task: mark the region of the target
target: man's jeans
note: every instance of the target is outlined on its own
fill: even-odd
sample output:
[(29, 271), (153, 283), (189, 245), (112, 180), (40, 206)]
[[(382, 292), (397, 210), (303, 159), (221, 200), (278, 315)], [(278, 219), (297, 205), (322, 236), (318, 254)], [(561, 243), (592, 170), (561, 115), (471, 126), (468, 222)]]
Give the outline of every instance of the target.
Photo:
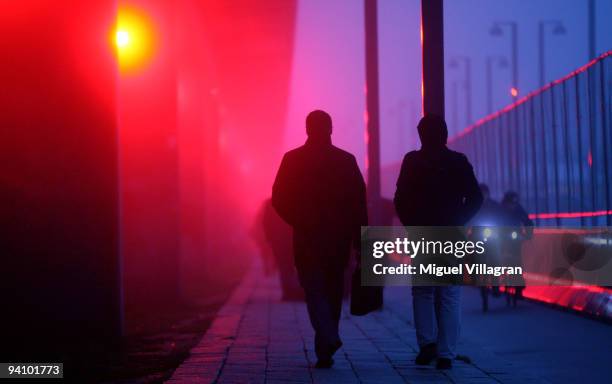
[(438, 286), (434, 287), (424, 286), (415, 286), (412, 288), (414, 317), (417, 339), (418, 343), (420, 347), (433, 343), (437, 344), (438, 357), (453, 359), (456, 355), (456, 347), (458, 339), (460, 327), (460, 306), (461, 286), (455, 285), (448, 286)]

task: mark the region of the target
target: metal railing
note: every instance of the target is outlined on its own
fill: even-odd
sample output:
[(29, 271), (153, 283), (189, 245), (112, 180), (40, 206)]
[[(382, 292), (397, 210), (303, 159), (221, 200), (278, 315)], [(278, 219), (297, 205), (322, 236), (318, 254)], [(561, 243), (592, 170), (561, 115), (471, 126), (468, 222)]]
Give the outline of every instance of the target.
[(449, 140), (450, 147), (466, 154), (472, 163), (478, 179), (489, 185), (493, 197), (501, 198), (505, 192), (511, 190), (519, 193), (521, 202), (539, 225), (587, 226), (612, 225), (612, 149), (611, 108), (612, 72), (612, 51), (608, 51), (574, 72), (535, 91), (503, 109), (480, 120)]

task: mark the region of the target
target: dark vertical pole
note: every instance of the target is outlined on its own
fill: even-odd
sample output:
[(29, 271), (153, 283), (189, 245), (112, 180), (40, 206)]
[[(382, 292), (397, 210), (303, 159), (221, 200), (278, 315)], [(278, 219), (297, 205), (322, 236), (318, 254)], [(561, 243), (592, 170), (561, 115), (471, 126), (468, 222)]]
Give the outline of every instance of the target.
[[(478, 141), (478, 132), (472, 131), (471, 135), (472, 153), (472, 157), (471, 159), (473, 163), (475, 170), (476, 176), (478, 177), (480, 173), (479, 170), (479, 165), (481, 162), (479, 150), (480, 147)], [(465, 136), (463, 139), (466, 140)]]
[(588, 44), (589, 50), (589, 60), (596, 59), (596, 25), (595, 4), (595, 0), (588, 0), (588, 36), (589, 40)]
[(492, 88), (492, 59), (491, 57), (487, 57), (486, 62), (486, 82), (487, 90), (486, 88), (487, 94), (487, 111), (490, 115), (493, 111)]
[(478, 176), (479, 180), (488, 180), (487, 175), (487, 167), (488, 169), (486, 158), (486, 149), (483, 140), (482, 128), (477, 126), (475, 133), (477, 141), (477, 150), (479, 153), (479, 158), (477, 166), (478, 168)]
[(523, 111), (522, 125), (521, 123), (522, 140), (521, 144), (523, 148), (523, 153), (524, 163), (522, 166), (524, 177), (524, 182), (525, 198), (528, 203), (527, 207), (529, 211), (534, 211), (535, 204), (531, 205), (531, 198), (532, 192), (530, 186), (530, 176), (531, 172), (530, 167), (533, 160), (530, 156), (530, 137), (528, 128), (529, 124), (528, 109), (528, 103), (525, 103), (518, 107)]
[(520, 141), (519, 122), (518, 124), (519, 116), (519, 111), (520, 110), (516, 109), (513, 114), (513, 122), (512, 129), (514, 140), (514, 160), (513, 169), (515, 173), (516, 190), (520, 193), (522, 189), (521, 176), (520, 170), (521, 158), (519, 150)]
[[(557, 132), (559, 124), (558, 125), (556, 110), (555, 87), (550, 89), (551, 98), (550, 96), (550, 102), (552, 114), (552, 141), (553, 161), (552, 165), (554, 168), (555, 190), (555, 204), (557, 212), (561, 212), (560, 199), (560, 184), (559, 169), (558, 146), (557, 142), (558, 138)], [(560, 227), (561, 223), (559, 216), (556, 219), (556, 225)]]
[(469, 57), (465, 57), (465, 73), (466, 105), (466, 126), (469, 126), (472, 122), (472, 86), (471, 73), (472, 75), (471, 66), (471, 61)]
[(567, 85), (568, 81), (564, 81), (562, 84), (563, 103), (562, 107), (563, 115), (563, 129), (565, 160), (565, 175), (566, 193), (567, 197), (566, 202), (568, 212), (573, 210), (572, 202), (574, 186), (572, 176), (573, 172), (571, 170), (572, 165), (571, 160), (570, 138), (569, 133), (569, 106), (567, 98), (567, 92), (568, 94)]
[[(537, 169), (538, 169), (538, 163), (536, 148), (537, 144), (536, 139), (535, 116), (534, 103), (534, 99), (529, 100), (530, 110), (530, 120), (529, 118), (530, 134), (529, 134), (531, 145), (531, 151), (532, 167), (534, 190), (534, 213), (536, 214), (540, 213), (540, 210), (538, 186), (539, 181)], [(539, 224), (539, 219), (535, 218), (536, 225)]]
[(541, 179), (543, 188), (544, 203), (545, 207), (544, 212), (550, 212), (550, 202), (551, 198), (549, 184), (548, 164), (547, 141), (547, 126), (545, 119), (545, 110), (544, 103), (546, 92), (540, 94), (540, 101), (539, 99), (540, 107), (540, 139), (538, 144), (540, 149), (542, 153), (542, 166), (543, 178)]
[(377, 22), (377, 0), (365, 0), (364, 4), (365, 28), (366, 81), (367, 132), (368, 136), (367, 151), (367, 181), (368, 199), (370, 207), (370, 223), (375, 225), (380, 224), (380, 212), (379, 208), (380, 192), (380, 149), (379, 126), (379, 89), (378, 66), (378, 45)]
[(509, 114), (505, 114), (500, 116), (499, 117), (499, 123), (500, 135), (501, 151), (500, 155), (501, 159), (501, 169), (503, 180), (504, 180), (503, 185), (505, 191), (512, 190), (512, 182), (510, 169), (511, 167), (511, 144), (509, 140), (509, 131), (508, 126), (509, 118)]
[[(591, 204), (590, 208), (593, 212), (597, 210), (597, 167), (599, 166), (597, 156), (597, 148), (596, 137), (597, 123), (595, 119), (596, 107), (594, 84), (594, 79), (592, 75), (596, 67), (591, 67), (586, 72), (587, 80), (586, 87), (587, 91), (586, 100), (588, 107), (589, 146), (588, 157), (589, 170), (591, 182)], [(597, 225), (597, 217), (591, 217), (591, 225)]]
[(606, 225), (608, 226), (612, 225), (612, 215), (610, 215), (610, 210), (612, 209), (612, 205), (610, 189), (610, 183), (612, 182), (610, 172), (610, 163), (609, 165), (610, 151), (608, 148), (609, 142), (608, 118), (606, 108), (606, 84), (604, 76), (605, 68), (605, 58), (600, 63), (600, 87), (601, 93), (600, 97), (601, 103), (602, 128), (603, 138), (604, 168), (604, 174), (605, 176), (604, 181), (606, 198), (605, 196), (605, 208), (608, 214), (606, 216)]
[[(580, 87), (579, 82), (580, 75), (575, 76), (576, 113), (576, 136), (578, 153), (577, 155), (579, 178), (579, 192), (580, 212), (584, 212), (584, 194), (583, 173), (582, 160), (583, 162), (582, 149), (582, 125), (581, 121), (582, 117), (581, 110)], [(581, 226), (584, 226), (585, 222), (585, 218), (581, 216)]]
[(544, 85), (544, 80), (545, 82), (544, 75), (544, 23), (540, 21), (538, 25), (538, 62), (539, 60), (538, 67), (539, 65), (538, 72), (540, 80), (540, 87)]
[(544, 30), (545, 26), (544, 22), (540, 21), (538, 27), (538, 44), (539, 66), (539, 80), (540, 86), (545, 86), (545, 53)]
[(499, 118), (492, 121), (491, 120), (492, 130), (494, 132), (495, 142), (497, 147), (497, 151), (495, 155), (497, 177), (498, 183), (498, 190), (500, 194), (500, 198), (504, 194), (505, 188), (507, 185), (505, 178), (504, 161), (504, 157), (505, 153), (503, 148), (504, 144), (502, 120), (503, 119)]
[(422, 52), (422, 80), (423, 110), (424, 114), (436, 114), (442, 117), (445, 115), (444, 100), (444, 55), (443, 22), (443, 0), (421, 0), (421, 30)]
[(454, 130), (458, 130), (459, 128), (458, 113), (458, 89), (457, 84), (454, 80), (451, 87), (452, 91), (452, 129)]
[(513, 96), (513, 101), (516, 101), (518, 99), (520, 91), (518, 73), (518, 43), (517, 26), (516, 22), (510, 23), (511, 27), (512, 61), (512, 76), (513, 86), (517, 91), (516, 96)]
[(481, 141), (483, 148), (484, 155), (483, 158), (486, 163), (484, 175), (484, 179), (491, 189), (493, 187), (492, 182), (494, 173), (492, 169), (492, 165), (494, 164), (491, 159), (491, 153), (493, 153), (493, 146), (490, 140), (489, 135), (488, 123), (482, 124), (484, 125), (477, 127), (481, 135)]

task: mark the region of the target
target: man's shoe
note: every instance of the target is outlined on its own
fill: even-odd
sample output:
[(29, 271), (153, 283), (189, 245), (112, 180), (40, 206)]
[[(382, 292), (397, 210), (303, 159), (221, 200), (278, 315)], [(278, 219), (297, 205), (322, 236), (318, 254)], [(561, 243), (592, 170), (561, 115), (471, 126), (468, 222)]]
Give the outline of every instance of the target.
[(461, 361), (467, 364), (472, 364), (472, 361), (470, 357), (466, 355), (457, 354), (457, 355), (455, 358), (455, 360)]
[(322, 369), (328, 369), (332, 367), (334, 363), (334, 360), (331, 358), (327, 358), (329, 359), (318, 359), (316, 363), (315, 368)]
[(337, 350), (341, 348), (343, 344), (342, 341), (338, 340), (331, 348), (331, 355), (333, 356)]
[(452, 368), (452, 360), (447, 358), (438, 358), (436, 365), (436, 369), (443, 370), (447, 370)]
[(437, 354), (437, 347), (435, 343), (431, 343), (422, 347), (420, 351), (415, 360), (416, 365), (428, 365), (436, 358)]

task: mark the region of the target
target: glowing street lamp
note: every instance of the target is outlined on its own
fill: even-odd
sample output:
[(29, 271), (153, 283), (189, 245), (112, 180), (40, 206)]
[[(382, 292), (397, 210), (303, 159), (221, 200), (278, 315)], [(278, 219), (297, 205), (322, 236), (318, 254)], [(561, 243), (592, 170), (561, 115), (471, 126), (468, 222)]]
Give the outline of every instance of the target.
[(126, 47), (129, 43), (129, 32), (124, 30), (118, 30), (116, 33), (116, 44), (119, 49)]
[(151, 61), (155, 52), (156, 46), (156, 38), (153, 24), (148, 16), (142, 10), (131, 7), (120, 7), (118, 11), (116, 24), (114, 29), (113, 40), (121, 73), (126, 74), (131, 74), (145, 68)]

